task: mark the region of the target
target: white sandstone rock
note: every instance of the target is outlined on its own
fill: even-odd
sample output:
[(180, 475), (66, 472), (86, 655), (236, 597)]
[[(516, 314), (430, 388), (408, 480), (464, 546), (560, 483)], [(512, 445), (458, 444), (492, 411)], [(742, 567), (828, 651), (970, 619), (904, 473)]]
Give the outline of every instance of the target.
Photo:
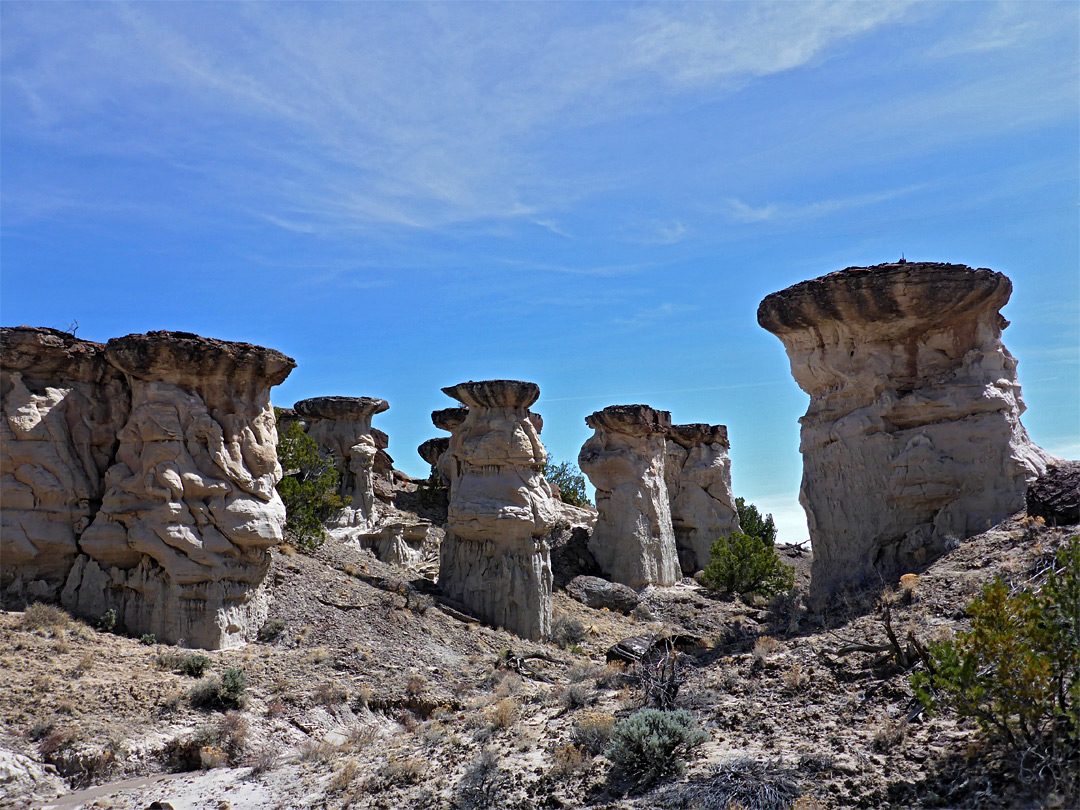
[(671, 425), (670, 414), (644, 405), (609, 406), (587, 417), (586, 422), (596, 433), (583, 445), (578, 458), (579, 466), (596, 488), (597, 521), (588, 546), (600, 567), (611, 580), (639, 589), (648, 585), (671, 585), (681, 578), (666, 483), (666, 436)]
[(682, 571), (688, 575), (702, 569), (708, 564), (712, 544), (718, 540), (740, 530), (731, 483), (731, 470), (727, 429), (724, 425), (688, 424), (671, 426), (667, 441), (666, 478), (670, 499), (671, 517)]
[(547, 457), (527, 408), (539, 397), (539, 386), (525, 382), (499, 380), (464, 383), (442, 390), (468, 407), (464, 420), (454, 427), (449, 446), (451, 491), (448, 512), (448, 530), (441, 545), (439, 585), (446, 595), (459, 601), (483, 620), (530, 639), (545, 639), (550, 632), (552, 576), (547, 531), (556, 519), (556, 502), (542, 472)]
[(818, 602), (845, 585), (884, 580), (924, 567), (953, 543), (981, 532), (1023, 507), (1025, 488), (1053, 458), (1032, 443), (1019, 419), (1025, 408), (1016, 375), (1016, 362), (1000, 340), (1007, 322), (998, 311), (1010, 300), (1011, 282), (1001, 273), (959, 265), (903, 262), (867, 268), (851, 268), (793, 286), (763, 299), (758, 311), (759, 324), (782, 339), (796, 381), (810, 396), (809, 409), (801, 420), (804, 467), (800, 499), (806, 511), (814, 552), (811, 595)]

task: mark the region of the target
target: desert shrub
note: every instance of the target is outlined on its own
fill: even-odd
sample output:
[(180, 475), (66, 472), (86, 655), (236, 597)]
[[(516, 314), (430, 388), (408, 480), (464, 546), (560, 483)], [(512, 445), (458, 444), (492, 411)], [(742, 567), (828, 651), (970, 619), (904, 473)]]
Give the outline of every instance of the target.
[(156, 645), (157, 641), (155, 634), (142, 634), (139, 640), (140, 644), (147, 646), (152, 646)]
[(709, 738), (690, 712), (683, 710), (668, 711), (655, 709), (643, 709), (616, 724), (605, 753), (609, 760), (642, 785), (650, 784), (666, 776), (682, 774), (685, 766), (685, 760), (693, 750)]
[(560, 615), (552, 623), (550, 637), (552, 642), (561, 649), (565, 649), (584, 640), (586, 633), (584, 626), (580, 621), (569, 617)]
[(762, 517), (756, 506), (747, 502), (742, 498), (735, 498), (735, 504), (740, 524), (740, 530), (744, 534), (761, 539), (769, 547), (774, 546), (777, 531), (774, 520), (771, 514)]
[(573, 742), (592, 755), (598, 755), (604, 751), (610, 740), (615, 724), (615, 719), (613, 715), (601, 712), (589, 712), (577, 719), (574, 724), (572, 735)]
[(118, 619), (115, 609), (109, 608), (98, 620), (97, 625), (97, 629), (102, 632), (112, 632), (116, 627)]
[(520, 714), (521, 708), (520, 704), (516, 699), (508, 697), (497, 701), (489, 710), (487, 714), (488, 727), (494, 730), (504, 730), (510, 728), (517, 720)]
[(160, 653), (156, 658), (157, 666), (161, 669), (169, 670), (192, 677), (201, 677), (209, 665), (210, 660), (207, 656), (196, 653), (184, 653), (174, 650), (168, 650)]
[(286, 623), (281, 618), (273, 618), (267, 620), (260, 628), (257, 634), (258, 641), (270, 643), (280, 637), (286, 628)]
[(930, 646), (925, 671), (916, 673), (912, 680), (917, 694), (927, 707), (948, 706), (962, 716), (976, 719), (985, 733), (1018, 757), (1021, 778), (1045, 780), (1062, 789), (1076, 791), (1070, 775), (1080, 771), (1080, 537), (1073, 537), (1058, 551), (1041, 587), (1014, 590), (1000, 577), (987, 584), (967, 610), (972, 622), (969, 630)]
[(334, 511), (347, 505), (338, 493), (339, 477), (331, 457), (321, 452), (317, 443), (305, 433), (299, 422), (292, 422), (281, 435), (277, 447), (278, 458), (285, 474), (277, 485), (277, 489), (286, 507), (286, 529), (296, 537), (298, 549), (310, 552), (320, 546), (326, 537), (322, 524)]
[(449, 491), (435, 465), (432, 464), (428, 478), (418, 483), (417, 490), (417, 501), (420, 506), (426, 508), (446, 508), (449, 496)]
[(768, 594), (790, 591), (794, 584), (794, 570), (780, 561), (773, 546), (762, 539), (736, 531), (728, 537), (722, 537), (713, 544), (710, 551), (710, 560), (701, 577), (702, 584), (707, 588), (732, 593), (743, 593), (754, 592)]
[(552, 752), (552, 763), (551, 774), (558, 779), (567, 778), (575, 772), (587, 768), (591, 759), (582, 747), (571, 744), (559, 746)]
[(797, 807), (812, 808), (821, 806), (808, 797), (801, 800), (798, 774), (785, 767), (781, 761), (765, 763), (746, 757), (740, 757), (721, 764), (709, 775), (666, 789), (659, 797), (664, 807), (691, 807), (698, 810), (792, 810)]
[(562, 690), (559, 696), (561, 704), (566, 711), (575, 711), (588, 705), (595, 702), (595, 698), (588, 687), (581, 683), (572, 683)]
[(485, 747), (470, 765), (456, 787), (453, 805), (462, 810), (479, 810), (504, 806), (503, 795), (506, 790), (509, 779), (508, 773), (499, 766), (499, 756), (493, 751)]
[(189, 698), (193, 706), (210, 710), (243, 709), (244, 700), (243, 696), (247, 686), (247, 678), (243, 670), (236, 668), (229, 668), (224, 671), (220, 679), (215, 677), (205, 679), (191, 689)]
[(655, 647), (640, 659), (634, 669), (633, 677), (642, 692), (645, 703), (661, 709), (670, 709), (674, 707), (679, 691), (690, 675), (682, 656), (669, 640), (662, 643)]
[(560, 498), (564, 503), (580, 507), (593, 505), (586, 494), (586, 482), (585, 478), (576, 465), (570, 462), (555, 464), (549, 461), (544, 468), (543, 475), (548, 482), (554, 484), (559, 488)]
[(49, 629), (56, 630), (64, 628), (70, 624), (71, 618), (64, 610), (57, 606), (39, 602), (35, 602), (27, 607), (20, 622), (20, 628), (27, 630), (34, 630)]

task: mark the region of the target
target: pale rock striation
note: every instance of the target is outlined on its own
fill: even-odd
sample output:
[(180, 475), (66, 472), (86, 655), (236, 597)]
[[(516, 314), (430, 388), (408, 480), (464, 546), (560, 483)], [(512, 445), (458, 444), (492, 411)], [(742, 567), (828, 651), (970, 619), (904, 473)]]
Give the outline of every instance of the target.
[(539, 387), (533, 383), (503, 380), (462, 383), (442, 390), (469, 408), (463, 421), (453, 429), (448, 452), (451, 465), (447, 532), (441, 544), (439, 585), (445, 595), (461, 603), (482, 620), (530, 639), (546, 639), (550, 633), (552, 577), (548, 531), (556, 519), (556, 502), (542, 472), (547, 457), (527, 408), (539, 397)]
[(358, 542), (359, 534), (369, 529), (375, 519), (374, 467), (380, 449), (371, 425), (372, 417), (389, 409), (386, 400), (365, 397), (326, 396), (302, 400), (294, 405), (295, 410), (304, 421), (307, 435), (316, 442), (323, 453), (329, 453), (339, 477), (339, 494), (346, 504), (326, 522), (326, 529), (333, 539), (340, 542)]
[(0, 498), (0, 586), (5, 594), (21, 600), (56, 599), (79, 552), (78, 542), (100, 505), (105, 489), (105, 475), (116, 451), (118, 433), (130, 409), (130, 392), (123, 374), (106, 360), (104, 345), (83, 340), (56, 330), (24, 326), (0, 329)]
[(731, 469), (727, 429), (724, 425), (686, 424), (672, 426), (667, 437), (666, 482), (670, 499), (671, 517), (681, 570), (688, 575), (702, 569), (709, 563), (711, 545), (721, 537), (726, 537), (740, 529), (731, 483)]
[(612, 580), (639, 589), (648, 585), (672, 585), (681, 577), (666, 482), (666, 437), (671, 426), (670, 413), (653, 409), (645, 405), (616, 405), (593, 413), (584, 421), (596, 432), (584, 444), (579, 454), (578, 465), (596, 487), (597, 521), (589, 542), (589, 548), (601, 569)]
[(109, 363), (124, 373), (131, 393), (131, 409), (119, 434), (115, 459), (105, 475), (106, 488), (99, 512), (79, 540), (80, 551), (62, 593), (63, 604), (77, 614), (96, 618), (114, 609), (120, 626), (130, 634), (154, 634), (161, 641), (213, 649), (237, 645), (253, 637), (267, 615), (268, 597), (264, 582), (270, 561), (267, 549), (281, 541), (286, 511), (274, 487), (282, 475), (276, 454), (277, 430), (268, 390), (286, 378), (296, 363), (279, 352), (245, 343), (231, 343), (178, 332), (153, 332), (110, 340), (105, 349)]
[(953, 264), (901, 262), (866, 268), (850, 268), (793, 286), (764, 298), (758, 310), (758, 324), (782, 339), (796, 383), (810, 395), (809, 409), (801, 419), (801, 447), (804, 463), (800, 500), (805, 509), (814, 551), (811, 595), (818, 603), (843, 586), (896, 579), (898, 575), (923, 568), (951, 545), (984, 530), (1023, 507), (1026, 486), (1054, 459), (1031, 442), (1019, 419), (1025, 407), (1016, 375), (1016, 361), (1000, 340), (1007, 322), (999, 313), (1011, 295), (1011, 281), (1000, 273)]

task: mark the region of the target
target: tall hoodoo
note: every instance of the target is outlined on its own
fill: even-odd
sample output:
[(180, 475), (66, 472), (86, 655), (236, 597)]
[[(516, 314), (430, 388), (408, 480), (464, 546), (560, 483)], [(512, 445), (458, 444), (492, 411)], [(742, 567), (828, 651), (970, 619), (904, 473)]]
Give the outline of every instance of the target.
[(266, 615), (268, 599), (263, 584), (270, 563), (267, 548), (281, 541), (285, 509), (274, 487), (282, 473), (276, 457), (276, 422), (268, 390), (285, 379), (296, 363), (279, 352), (245, 343), (231, 343), (178, 332), (153, 332), (110, 340), (105, 349), (110, 364), (124, 373), (131, 392), (131, 409), (121, 430), (114, 460), (105, 476), (106, 490), (97, 516), (78, 541), (82, 552), (68, 576), (61, 600), (80, 615), (99, 616), (113, 609), (129, 634), (152, 634), (169, 643), (184, 638), (189, 645), (213, 649), (235, 645), (253, 637)]
[(294, 405), (295, 411), (306, 422), (306, 432), (332, 459), (339, 476), (339, 492), (347, 506), (336, 513), (326, 524), (329, 533), (336, 541), (356, 542), (358, 534), (368, 529), (375, 517), (373, 469), (379, 447), (371, 425), (372, 417), (389, 409), (386, 400), (366, 397), (327, 396), (302, 400)]
[(671, 426), (667, 438), (666, 474), (672, 521), (680, 565), (684, 573), (691, 574), (704, 568), (709, 562), (711, 546), (720, 538), (740, 530), (731, 483), (731, 469), (727, 429), (725, 425), (688, 424)]
[(106, 360), (104, 344), (89, 342), (56, 330), (24, 326), (0, 328), (0, 490), (3, 504), (0, 513), (0, 589), (17, 599), (56, 599), (78, 554), (78, 540), (88, 526), (105, 492), (105, 474), (111, 462), (119, 432), (130, 409), (130, 392), (123, 374)]
[(670, 412), (653, 410), (645, 405), (617, 405), (592, 413), (585, 421), (596, 433), (584, 443), (579, 455), (579, 466), (596, 488), (597, 523), (589, 542), (589, 548), (602, 570), (614, 581), (638, 588), (648, 585), (672, 585), (680, 578), (680, 572), (665, 476), (666, 447), (665, 440), (671, 427)]
[(848, 269), (807, 281), (766, 297), (758, 308), (758, 323), (783, 341), (796, 383), (811, 396), (808, 411), (801, 420), (804, 467), (800, 499), (806, 511), (814, 552), (811, 595), (820, 600), (844, 585), (886, 579), (924, 566), (953, 543), (982, 531), (1022, 507), (1027, 483), (1041, 473), (1051, 456), (1032, 444), (1019, 418), (1025, 408), (1016, 375), (1016, 361), (1000, 341), (1007, 322), (999, 313), (1011, 295), (1011, 281), (1001, 273), (953, 264), (908, 262)]
[(442, 390), (469, 408), (462, 422), (454, 427), (448, 450), (451, 482), (447, 532), (441, 546), (439, 586), (446, 595), (461, 602), (483, 620), (531, 639), (546, 638), (550, 632), (552, 577), (549, 546), (545, 535), (556, 517), (556, 505), (542, 472), (547, 457), (527, 408), (539, 397), (539, 387), (533, 383), (503, 380), (462, 383)]

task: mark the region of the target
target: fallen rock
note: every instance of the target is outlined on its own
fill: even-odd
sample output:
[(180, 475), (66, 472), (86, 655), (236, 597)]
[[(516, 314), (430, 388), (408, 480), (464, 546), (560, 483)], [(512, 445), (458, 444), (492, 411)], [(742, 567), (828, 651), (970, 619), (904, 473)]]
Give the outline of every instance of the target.
[(105, 353), (111, 365), (123, 372), (131, 393), (131, 410), (119, 434), (115, 457), (105, 476), (106, 490), (99, 510), (79, 541), (80, 551), (61, 595), (63, 604), (75, 613), (95, 619), (114, 609), (118, 628), (132, 635), (154, 634), (159, 641), (213, 649), (236, 645), (254, 637), (267, 615), (268, 597), (264, 584), (270, 561), (267, 549), (281, 541), (286, 509), (274, 487), (282, 476), (276, 453), (276, 421), (268, 390), (285, 379), (296, 363), (279, 352), (245, 343), (231, 343), (179, 332), (153, 332), (109, 340)]
[(817, 604), (843, 586), (894, 580), (901, 574), (921, 569), (953, 544), (982, 531), (1022, 508), (1027, 486), (1055, 459), (1032, 443), (1019, 418), (1025, 409), (1016, 375), (1016, 361), (1000, 340), (1007, 323), (998, 312), (1011, 296), (1011, 281), (1001, 273), (952, 264), (902, 262), (845, 270), (801, 283), (766, 297), (758, 308), (758, 323), (783, 341), (796, 382), (811, 398), (800, 432), (804, 466), (800, 499), (806, 511), (814, 553), (811, 595)]
[(463, 383), (442, 390), (469, 408), (463, 421), (454, 428), (448, 451), (450, 489), (447, 530), (441, 545), (439, 587), (445, 595), (464, 604), (468, 610), (486, 622), (531, 639), (544, 639), (550, 634), (552, 574), (547, 533), (556, 520), (555, 501), (542, 472), (548, 458), (527, 409), (539, 397), (539, 386), (527, 382), (495, 380)]
[(574, 578), (566, 587), (567, 593), (573, 598), (589, 607), (596, 608), (603, 608), (629, 613), (637, 606), (639, 599), (638, 594), (631, 588), (620, 583), (613, 583), (598, 577), (581, 575)]
[(1074, 525), (1080, 522), (1080, 461), (1058, 461), (1047, 466), (1046, 471), (1033, 482), (1028, 489), (1026, 496), (1028, 516), (1044, 518), (1049, 525)]
[(637, 589), (650, 585), (671, 585), (679, 579), (680, 574), (665, 477), (666, 437), (671, 424), (669, 412), (655, 410), (645, 405), (611, 406), (590, 415), (585, 421), (596, 432), (583, 446), (578, 459), (579, 466), (596, 488), (597, 522), (589, 542), (589, 548), (601, 568), (610, 579)]

